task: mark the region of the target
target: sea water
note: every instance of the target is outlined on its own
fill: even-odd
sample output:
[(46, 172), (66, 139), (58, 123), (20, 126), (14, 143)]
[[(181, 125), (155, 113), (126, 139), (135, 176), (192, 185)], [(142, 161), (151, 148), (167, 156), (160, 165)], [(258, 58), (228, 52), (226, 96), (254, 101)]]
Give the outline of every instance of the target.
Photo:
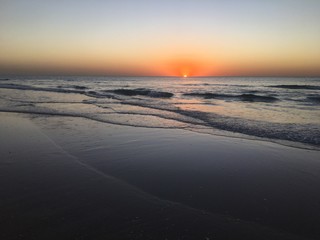
[(266, 140), (288, 145), (314, 149), (319, 149), (320, 145), (320, 78), (288, 78), (224, 77), (178, 78), (170, 77), (56, 77), (20, 77), (0, 77), (0, 111), (62, 116), (83, 117), (97, 121), (120, 125), (125, 125), (138, 127), (183, 129), (205, 133), (252, 139)]

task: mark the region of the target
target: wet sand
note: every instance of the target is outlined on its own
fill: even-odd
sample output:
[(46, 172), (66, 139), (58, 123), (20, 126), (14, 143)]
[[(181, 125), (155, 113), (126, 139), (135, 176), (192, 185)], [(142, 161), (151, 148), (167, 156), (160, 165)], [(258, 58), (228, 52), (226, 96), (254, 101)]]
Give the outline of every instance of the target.
[(195, 133), (181, 130), (173, 130), (137, 128), (111, 125), (78, 118), (41, 116), (6, 113), (0, 113), (0, 155), (0, 239), (13, 239), (317, 239), (320, 235), (319, 225), (320, 221), (320, 169), (319, 152), (286, 147), (272, 143), (229, 138)]

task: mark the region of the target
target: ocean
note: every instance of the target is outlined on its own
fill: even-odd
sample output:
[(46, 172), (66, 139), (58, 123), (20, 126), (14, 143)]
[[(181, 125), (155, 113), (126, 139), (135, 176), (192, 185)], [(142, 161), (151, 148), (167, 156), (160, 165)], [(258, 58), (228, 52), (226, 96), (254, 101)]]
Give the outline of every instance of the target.
[(291, 146), (312, 149), (319, 149), (320, 145), (320, 78), (221, 77), (182, 78), (170, 77), (52, 77), (4, 77), (0, 79), (0, 111), (87, 118), (96, 121), (119, 125), (150, 128), (183, 129), (198, 132), (232, 137), (270, 141)]

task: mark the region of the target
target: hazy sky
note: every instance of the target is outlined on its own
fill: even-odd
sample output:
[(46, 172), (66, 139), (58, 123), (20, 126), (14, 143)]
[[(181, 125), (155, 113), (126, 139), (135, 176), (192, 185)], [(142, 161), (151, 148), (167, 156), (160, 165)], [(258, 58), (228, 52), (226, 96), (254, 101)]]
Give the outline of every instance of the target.
[(176, 0), (142, 0), (138, 1), (130, 0), (109, 1), (105, 0), (0, 0), (0, 73), (63, 74), (130, 75), (290, 75), (320, 75), (320, 0)]

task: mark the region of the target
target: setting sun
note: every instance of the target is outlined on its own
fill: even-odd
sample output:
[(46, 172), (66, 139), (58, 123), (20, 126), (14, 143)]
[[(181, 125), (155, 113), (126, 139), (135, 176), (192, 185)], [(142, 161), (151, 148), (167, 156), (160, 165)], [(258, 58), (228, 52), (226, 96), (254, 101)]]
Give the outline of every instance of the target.
[(184, 74), (183, 77), (186, 78), (189, 76), (186, 74)]

